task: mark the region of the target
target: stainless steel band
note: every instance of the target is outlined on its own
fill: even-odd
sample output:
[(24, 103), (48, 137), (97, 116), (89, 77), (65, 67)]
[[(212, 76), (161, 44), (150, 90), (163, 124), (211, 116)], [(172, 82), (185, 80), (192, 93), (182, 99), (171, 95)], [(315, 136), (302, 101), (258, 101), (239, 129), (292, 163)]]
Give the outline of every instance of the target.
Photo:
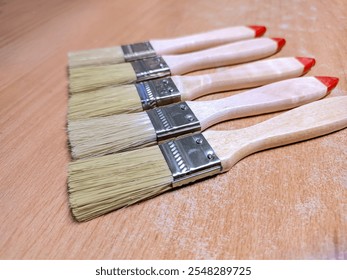
[(139, 82), (151, 79), (158, 78), (170, 75), (170, 71), (169, 67), (166, 63), (162, 57), (151, 57), (153, 58), (148, 58), (134, 61), (130, 62), (136, 74), (137, 80), (137, 82)]
[(183, 134), (192, 133), (196, 132), (201, 130), (200, 122), (196, 117), (193, 112), (189, 107), (185, 101), (180, 103), (174, 104), (162, 107), (156, 108), (146, 111), (152, 123), (156, 133), (158, 142), (177, 137)]
[(181, 101), (181, 95), (171, 78), (166, 78), (151, 80), (135, 84), (137, 90), (140, 97), (143, 109), (146, 110), (152, 109), (159, 106), (163, 106)]
[(151, 44), (148, 40), (145, 42), (137, 43), (133, 44), (123, 45), (121, 47), (123, 51), (125, 60), (127, 62), (134, 61), (134, 60), (146, 58), (156, 56), (156, 53)]
[(173, 187), (177, 187), (207, 177), (220, 173), (222, 169), (221, 161), (214, 152), (212, 148), (201, 133), (191, 136), (189, 136), (164, 143), (159, 146), (168, 164), (173, 176)]

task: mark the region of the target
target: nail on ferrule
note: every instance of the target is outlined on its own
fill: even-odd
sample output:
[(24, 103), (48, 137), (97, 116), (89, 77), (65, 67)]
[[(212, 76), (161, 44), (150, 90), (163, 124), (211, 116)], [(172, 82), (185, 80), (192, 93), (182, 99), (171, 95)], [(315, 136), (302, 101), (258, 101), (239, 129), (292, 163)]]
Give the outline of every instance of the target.
[(170, 77), (158, 79), (141, 82), (135, 84), (137, 90), (142, 104), (143, 110), (148, 110), (157, 107), (179, 102), (181, 101), (181, 95), (175, 84)]
[(158, 56), (157, 57), (153, 57), (144, 59), (137, 60), (130, 62), (135, 72), (136, 76), (136, 81), (139, 82), (143, 81), (162, 77), (170, 75), (170, 71), (169, 67), (162, 57)]
[(221, 160), (217, 157), (212, 148), (201, 133), (192, 136), (188, 136), (183, 138), (170, 141), (159, 145), (160, 148), (167, 162), (169, 168), (172, 173), (173, 179), (172, 187), (178, 187), (195, 181), (207, 177), (221, 173), (222, 169)]
[(156, 56), (156, 53), (154, 49), (149, 41), (144, 42), (132, 44), (124, 45), (121, 46), (124, 56), (125, 62), (128, 62), (133, 61), (139, 59), (147, 58)]
[(201, 132), (201, 126), (199, 121), (185, 101), (180, 103), (174, 104), (162, 107), (156, 108), (146, 111), (151, 121), (156, 133), (157, 139), (159, 143), (168, 139), (174, 138), (185, 134), (197, 132)]

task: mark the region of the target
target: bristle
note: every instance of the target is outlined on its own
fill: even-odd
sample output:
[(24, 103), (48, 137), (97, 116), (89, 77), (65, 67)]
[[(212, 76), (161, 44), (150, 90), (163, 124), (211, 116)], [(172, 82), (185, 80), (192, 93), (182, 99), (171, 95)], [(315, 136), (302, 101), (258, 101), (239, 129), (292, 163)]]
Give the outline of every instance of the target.
[(136, 79), (136, 75), (134, 70), (130, 63), (123, 63), (119, 64), (111, 65), (93, 66), (79, 67), (75, 68), (71, 68), (69, 72), (70, 82), (70, 93), (74, 93), (88, 91), (108, 86), (125, 84), (134, 82)]
[(115, 47), (104, 48), (72, 52), (68, 54), (69, 62), (69, 67), (71, 68), (75, 67), (79, 67), (95, 65), (114, 64), (121, 63), (125, 62), (124, 54), (120, 46)]
[(91, 159), (80, 160), (70, 163), (69, 168), (68, 186), (70, 206), (74, 217), (78, 221), (86, 221), (120, 208), (125, 207), (160, 194), (170, 189), (173, 181), (172, 175), (164, 158), (158, 146), (154, 146), (139, 150), (110, 155)]
[(149, 146), (156, 143), (156, 133), (150, 120), (146, 112), (140, 112), (140, 113), (116, 115), (112, 116), (72, 121), (68, 123), (68, 129), (69, 139), (71, 147), (72, 157), (76, 159), (94, 156), (99, 156), (117, 152), (121, 152), (137, 148)]
[(68, 117), (69, 121), (72, 120), (82, 119), (94, 117), (99, 117), (125, 113), (134, 113), (143, 111), (140, 98), (134, 85), (124, 85), (126, 86), (112, 87), (107, 87), (94, 91), (83, 94), (76, 94), (71, 96), (69, 100), (69, 110)]

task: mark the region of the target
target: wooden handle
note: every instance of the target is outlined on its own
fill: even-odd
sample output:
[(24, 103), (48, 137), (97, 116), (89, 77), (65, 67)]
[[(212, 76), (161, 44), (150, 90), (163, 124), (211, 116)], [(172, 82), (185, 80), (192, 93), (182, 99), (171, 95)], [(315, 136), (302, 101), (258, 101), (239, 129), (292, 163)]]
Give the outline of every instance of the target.
[(174, 81), (181, 94), (181, 97), (183, 101), (196, 99), (197, 98), (211, 93), (260, 86), (282, 80), (301, 76), (306, 72), (314, 65), (314, 59), (310, 58), (307, 58), (308, 62), (312, 62), (309, 68), (307, 67), (295, 57), (288, 57), (257, 61), (234, 67), (231, 69), (210, 74), (189, 76), (173, 76), (171, 77)]
[(278, 82), (225, 98), (209, 101), (187, 101), (187, 103), (199, 120), (203, 130), (217, 123), (232, 119), (283, 110), (295, 107), (314, 101), (318, 100), (327, 94), (328, 88), (321, 81), (314, 77), (301, 77)]
[(261, 36), (266, 32), (266, 28), (262, 26), (249, 27), (245, 26), (236, 26), (234, 27), (224, 28), (202, 33), (181, 37), (177, 38), (167, 39), (151, 40), (150, 42), (158, 55), (170, 54), (174, 54), (188, 52), (211, 47), (224, 44), (252, 38)]
[(170, 69), (172, 75), (179, 75), (197, 70), (241, 63), (259, 59), (272, 55), (278, 51), (280, 46), (278, 41), (268, 38), (258, 38), (256, 39), (246, 40), (200, 51), (186, 54), (176, 55), (168, 55), (163, 57)]
[(222, 161), (223, 171), (229, 170), (236, 162), (249, 155), (258, 151), (309, 139), (330, 133), (347, 127), (347, 96), (337, 97), (329, 98), (314, 102), (289, 111), (271, 119), (250, 127), (233, 131), (205, 131), (204, 135)]

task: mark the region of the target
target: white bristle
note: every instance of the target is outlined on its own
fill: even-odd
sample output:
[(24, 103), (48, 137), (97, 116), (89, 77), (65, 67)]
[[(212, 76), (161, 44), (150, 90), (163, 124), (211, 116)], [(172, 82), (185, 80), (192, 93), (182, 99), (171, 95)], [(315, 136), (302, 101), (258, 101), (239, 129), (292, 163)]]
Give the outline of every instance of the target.
[(88, 118), (108, 116), (116, 114), (131, 113), (139, 112), (143, 111), (140, 98), (134, 85), (124, 85), (126, 86), (112, 87), (106, 87), (95, 91), (82, 94), (76, 94), (71, 96), (69, 100), (69, 106), (68, 119), (71, 120), (84, 119)]
[(70, 92), (71, 94), (93, 90), (104, 87), (108, 86), (125, 84), (135, 82), (136, 80), (136, 75), (134, 69), (130, 63), (122, 63), (118, 64), (112, 65), (92, 66), (89, 66), (73, 68), (69, 69), (70, 87)]
[(156, 143), (156, 133), (150, 120), (146, 112), (140, 112), (140, 113), (116, 115), (112, 116), (72, 121), (68, 123), (68, 134), (71, 147), (72, 157), (76, 159), (94, 156), (99, 156), (117, 152), (127, 151), (136, 148), (144, 147), (152, 145)]
[(110, 155), (97, 158), (80, 160), (69, 163), (69, 169), (68, 186), (70, 206), (74, 217), (79, 221), (86, 221), (120, 208), (125, 207), (138, 202), (158, 195), (170, 189), (173, 181), (172, 174), (168, 167), (167, 163), (158, 146), (154, 146), (139, 150)]
[(104, 48), (72, 52), (68, 54), (69, 62), (69, 68), (89, 66), (93, 65), (114, 64), (121, 63), (125, 62), (124, 55), (121, 46), (115, 46), (117, 47)]

